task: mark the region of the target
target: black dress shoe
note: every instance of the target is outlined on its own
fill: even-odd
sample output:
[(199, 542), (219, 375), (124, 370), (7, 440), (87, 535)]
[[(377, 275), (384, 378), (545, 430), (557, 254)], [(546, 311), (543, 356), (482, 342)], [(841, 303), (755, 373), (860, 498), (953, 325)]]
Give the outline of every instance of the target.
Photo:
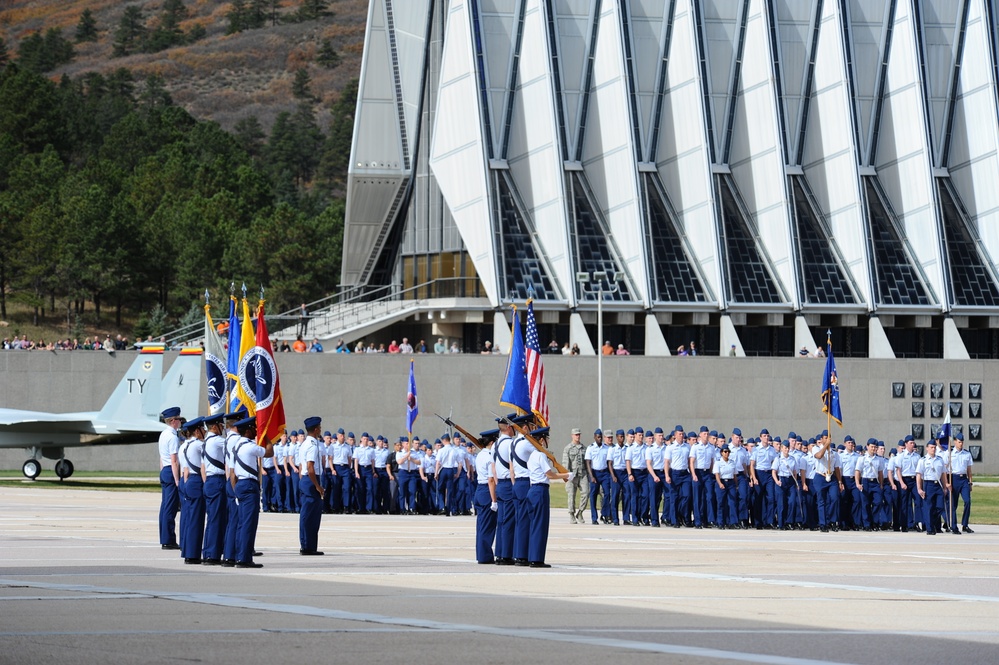
[(483, 561), (479, 561), (476, 563), (481, 564), (489, 564), (491, 565), (496, 563), (496, 562), (495, 558), (494, 560)]
[(264, 564), (252, 562), (237, 562), (235, 565), (236, 568), (249, 568), (253, 569), (262, 568)]
[(951, 532), (955, 535), (961, 535), (961, 531), (959, 529), (956, 528), (951, 530)]
[(529, 562), (525, 559), (514, 559), (514, 565), (524, 567), (529, 565)]
[(514, 560), (511, 558), (498, 558), (495, 560), (495, 564), (501, 566), (507, 566), (514, 565)]
[(163, 544), (165, 545), (161, 545), (161, 549), (164, 550), (178, 550), (180, 549), (179, 545), (175, 544)]
[(528, 564), (530, 568), (551, 568), (551, 565), (543, 562), (533, 561)]
[(202, 559), (198, 558), (185, 558), (183, 563), (190, 565), (199, 565), (202, 563)]
[(320, 556), (324, 555), (324, 551), (312, 550), (308, 550), (300, 549), (300, 555), (307, 556)]
[(263, 556), (263, 553), (258, 551), (253, 552), (253, 556), (258, 557)]
[(233, 560), (224, 560), (220, 563), (222, 567), (234, 567), (237, 563)]
[(209, 566), (217, 566), (222, 564), (222, 559), (205, 559), (202, 561), (202, 565)]
[(965, 533), (971, 534), (976, 533), (968, 526), (964, 526), (961, 530)]

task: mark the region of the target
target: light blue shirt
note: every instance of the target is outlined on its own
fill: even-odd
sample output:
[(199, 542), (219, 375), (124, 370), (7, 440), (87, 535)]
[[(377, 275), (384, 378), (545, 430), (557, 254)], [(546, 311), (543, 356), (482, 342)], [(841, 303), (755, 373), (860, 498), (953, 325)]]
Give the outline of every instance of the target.
[(841, 455), (842, 461), (842, 471), (844, 475), (853, 478), (859, 461), (861, 457), (856, 451), (852, 452), (846, 452)]
[(685, 442), (681, 444), (674, 444), (669, 459), (669, 466), (672, 471), (684, 471), (689, 470), (690, 445)]
[(334, 465), (346, 465), (350, 463), (351, 459), (351, 446), (345, 442), (334, 441), (330, 447), (330, 453)]
[(714, 459), (715, 448), (708, 443), (699, 441), (692, 446), (690, 450), (689, 457), (694, 460), (694, 465), (695, 469), (704, 470), (711, 470)]
[(510, 457), (513, 440), (509, 435), (501, 435), (494, 446), (494, 457), (496, 476), (498, 480), (509, 480), (511, 476), (509, 467), (511, 463)]
[(608, 454), (609, 463), (615, 471), (626, 471), (627, 448), (623, 446), (618, 446), (614, 445), (611, 449)]
[(963, 475), (967, 474), (968, 470), (973, 464), (973, 460), (969, 451), (965, 450), (958, 451), (954, 450), (951, 455), (950, 463), (951, 465), (951, 473), (959, 475)]
[(527, 461), (527, 472), (531, 485), (540, 484), (548, 484), (551, 482), (545, 473), (551, 469), (550, 461), (546, 455), (532, 446), (533, 451)]
[(368, 467), (372, 465), (374, 460), (374, 449), (367, 447), (358, 447), (355, 451), (355, 456), (358, 466), (363, 467)]
[[(205, 453), (204, 464), (207, 476), (224, 475), (225, 443), (221, 436), (212, 433), (207, 436), (205, 443)], [(207, 458), (210, 457), (222, 466), (216, 466)]]
[(651, 461), (653, 470), (658, 471), (663, 471), (665, 466), (666, 452), (665, 446), (653, 444), (652, 446), (647, 446), (645, 454), (646, 461)]
[(764, 446), (761, 445), (756, 448), (752, 454), (751, 461), (755, 462), (755, 467), (757, 471), (772, 471), (773, 463), (779, 454), (774, 449), (772, 445)]
[(610, 446), (601, 445), (598, 447), (594, 447), (591, 456), (591, 469), (594, 471), (603, 471), (607, 469), (608, 462), (608, 458), (610, 451)]
[(935, 481), (939, 482), (945, 472), (945, 463), (940, 457), (923, 457), (917, 466), (917, 475), (922, 475), (924, 481)]
[(902, 477), (915, 477), (920, 459), (919, 454), (914, 450), (912, 451), (904, 451), (895, 456), (899, 459), (898, 466), (899, 470)]

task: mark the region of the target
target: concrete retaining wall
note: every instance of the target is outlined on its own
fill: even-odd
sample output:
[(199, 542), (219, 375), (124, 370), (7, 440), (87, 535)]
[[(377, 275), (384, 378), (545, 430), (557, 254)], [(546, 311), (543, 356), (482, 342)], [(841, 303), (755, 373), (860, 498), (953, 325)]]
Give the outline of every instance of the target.
[[(603, 359), (604, 427), (697, 427), (702, 424), (727, 432), (737, 425), (747, 436), (765, 426), (784, 437), (789, 430), (811, 435), (827, 426), (819, 399), (824, 363), (823, 359), (684, 357), (655, 358), (634, 356)], [(967, 437), (970, 425), (981, 425), (982, 440), (967, 443), (983, 447), (979, 473), (999, 473), (999, 450), (991, 440), (999, 415), (988, 400), (999, 394), (999, 362), (991, 361), (838, 359), (844, 429), (832, 428), (837, 439), (848, 433), (859, 440), (874, 436), (892, 444), (911, 431), (912, 424), (922, 424), (929, 436), (931, 403), (961, 403), (962, 413), (952, 422), (963, 425)], [(409, 357), (321, 354), (280, 354), (277, 359), (289, 425), (300, 428), (305, 416), (322, 415), (325, 427), (397, 437), (405, 431), (405, 403)], [(0, 352), (0, 407), (52, 411), (99, 410), (134, 358), (130, 351), (111, 356), (103, 352), (8, 352)], [(455, 421), (476, 432), (493, 426), (489, 411), (496, 411), (507, 364), (506, 356), (416, 356), (416, 374), (421, 414), (414, 431), (422, 437), (438, 437), (445, 427), (432, 414), (452, 412)], [(597, 357), (544, 357), (555, 445), (560, 451), (571, 427), (582, 427), (585, 441), (597, 424)], [(157, 470), (155, 444), (69, 449), (66, 456), (81, 470)], [(19, 468), (27, 456), (21, 449), (0, 451), (0, 468)], [(930, 392), (932, 383), (943, 383), (943, 398), (933, 399)], [(912, 417), (912, 402), (924, 403), (924, 417)], [(970, 403), (981, 403), (980, 419), (969, 418)], [(924, 384), (924, 397), (912, 397), (913, 382)], [(950, 384), (961, 384), (961, 398), (950, 399)], [(980, 384), (980, 400), (969, 397), (970, 384)], [(903, 397), (893, 397), (893, 383), (902, 383)], [(165, 372), (177, 354), (168, 353), (163, 366)], [(45, 461), (45, 474), (51, 473), (51, 462)]]

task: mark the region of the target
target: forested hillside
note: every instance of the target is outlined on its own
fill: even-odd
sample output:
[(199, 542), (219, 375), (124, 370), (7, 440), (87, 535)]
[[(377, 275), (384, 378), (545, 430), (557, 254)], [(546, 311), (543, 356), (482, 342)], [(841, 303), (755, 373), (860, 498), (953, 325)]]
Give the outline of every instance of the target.
[(237, 0), (231, 3), (173, 0), (150, 2), (13, 2), (0, 9), (0, 317), (13, 327), (35, 325), (59, 330), (61, 336), (80, 337), (92, 331), (115, 330), (154, 335), (201, 315), (204, 289), (209, 287), (221, 307), (231, 281), (246, 282), (253, 295), (264, 284), (271, 312), (291, 308), (335, 290), (339, 277), (345, 184), (367, 0)]

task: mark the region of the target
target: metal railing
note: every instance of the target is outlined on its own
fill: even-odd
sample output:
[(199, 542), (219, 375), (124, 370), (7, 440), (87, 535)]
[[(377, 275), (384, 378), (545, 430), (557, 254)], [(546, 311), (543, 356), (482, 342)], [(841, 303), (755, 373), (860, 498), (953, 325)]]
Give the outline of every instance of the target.
[[(359, 325), (379, 317), (390, 315), (404, 309), (417, 308), (423, 299), (465, 297), (471, 280), (467, 278), (457, 277), (437, 279), (403, 289), (399, 283), (376, 287), (348, 287), (317, 300), (305, 304), (308, 313), (309, 329), (311, 335), (326, 334), (347, 327), (343, 324), (349, 319), (352, 325)], [(172, 330), (163, 337), (169, 349), (177, 346), (197, 344), (203, 337), (204, 321)], [(275, 314), (267, 314), (268, 331), (273, 335), (280, 335), (289, 328), (299, 328), (302, 319), (299, 307)], [(217, 324), (229, 320), (227, 317), (216, 319)]]

